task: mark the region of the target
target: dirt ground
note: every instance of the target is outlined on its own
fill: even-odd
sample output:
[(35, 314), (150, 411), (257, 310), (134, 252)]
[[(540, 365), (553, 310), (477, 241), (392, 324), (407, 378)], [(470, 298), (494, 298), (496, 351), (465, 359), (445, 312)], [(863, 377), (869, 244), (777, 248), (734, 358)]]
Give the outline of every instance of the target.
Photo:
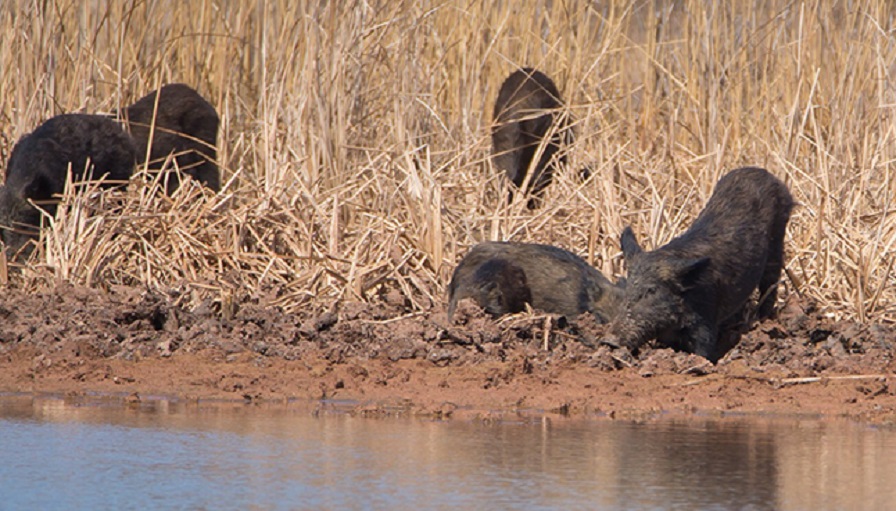
[(600, 344), (602, 327), (587, 316), (570, 319), (528, 313), (493, 321), (471, 304), (462, 303), (453, 326), (447, 326), (443, 303), (424, 313), (413, 313), (396, 297), (385, 296), (380, 303), (345, 303), (288, 314), (259, 298), (243, 300), (227, 318), (210, 303), (189, 311), (175, 305), (177, 297), (129, 287), (102, 291), (63, 285), (49, 292), (25, 295), (9, 289), (0, 292), (0, 393), (59, 393), (75, 396), (105, 394), (131, 402), (164, 397), (189, 400), (219, 399), (257, 401), (310, 400), (320, 406), (337, 404), (364, 416), (429, 415), (436, 417), (487, 417), (523, 413), (636, 418), (670, 414), (723, 414), (756, 413), (850, 418), (877, 424), (896, 424), (896, 331), (890, 326), (829, 321), (810, 304), (791, 297), (775, 320), (752, 325), (717, 366), (699, 357), (656, 346), (645, 347), (635, 356)]

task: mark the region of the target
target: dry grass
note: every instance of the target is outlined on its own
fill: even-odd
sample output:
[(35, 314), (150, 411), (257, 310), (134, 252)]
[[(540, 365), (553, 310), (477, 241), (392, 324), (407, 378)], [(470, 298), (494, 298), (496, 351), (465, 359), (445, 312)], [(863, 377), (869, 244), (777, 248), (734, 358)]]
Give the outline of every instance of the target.
[[(185, 302), (217, 301), (226, 307), (235, 297), (271, 292), (288, 310), (315, 300), (366, 299), (384, 290), (398, 290), (417, 308), (441, 304), (449, 273), (468, 246), (488, 238), (551, 242), (585, 255), (607, 274), (622, 273), (617, 236), (630, 223), (648, 247), (660, 245), (687, 227), (724, 171), (747, 163), (767, 167), (789, 184), (798, 203), (787, 235), (788, 289), (817, 299), (832, 316), (896, 322), (896, 280), (892, 265), (896, 241), (894, 114), (896, 103), (896, 6), (884, 0), (861, 2), (758, 0), (719, 7), (701, 0), (687, 0), (673, 10), (651, 1), (594, 3), (567, 1), (513, 3), (463, 2), (172, 2), (101, 2), (8, 0), (0, 8), (0, 153), (5, 161), (16, 139), (53, 114), (72, 111), (111, 111), (166, 82), (192, 84), (217, 107), (222, 118), (220, 155), (226, 186), (218, 196), (190, 186), (169, 200), (142, 179), (133, 179), (126, 200), (104, 192), (68, 197), (33, 258), (9, 284), (31, 289), (64, 279), (96, 286), (143, 285), (178, 291)], [(506, 206), (504, 184), (487, 163), (492, 104), (504, 77), (522, 64), (540, 68), (554, 78), (569, 103), (578, 131), (571, 167), (547, 191), (547, 208), (529, 213), (521, 202)], [(581, 184), (572, 169), (591, 164), (594, 176)]]

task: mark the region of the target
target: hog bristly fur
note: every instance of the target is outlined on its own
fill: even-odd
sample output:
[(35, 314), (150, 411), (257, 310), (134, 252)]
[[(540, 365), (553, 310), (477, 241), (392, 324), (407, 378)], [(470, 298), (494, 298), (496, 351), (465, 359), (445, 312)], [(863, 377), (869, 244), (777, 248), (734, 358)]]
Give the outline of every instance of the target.
[[(216, 145), (219, 126), (219, 117), (214, 107), (191, 87), (179, 83), (166, 85), (148, 94), (121, 112), (122, 118), (137, 146), (139, 163), (144, 163), (149, 152), (149, 170), (158, 170), (170, 155), (174, 156), (177, 168), (213, 191), (220, 191), (220, 176), (218, 167)], [(176, 172), (170, 172), (166, 175), (167, 183), (166, 193), (172, 194), (179, 186), (180, 182)]]
[(648, 252), (643, 252), (629, 226), (622, 234), (621, 243), (628, 271), (624, 297), (619, 313), (611, 323), (607, 341), (636, 349), (652, 338), (716, 361), (720, 355), (717, 348), (720, 324), (741, 311), (755, 289), (763, 299), (758, 308), (760, 319), (773, 314), (777, 294), (776, 287), (782, 272), (785, 229), (793, 206), (793, 200), (786, 186), (764, 169), (748, 167), (734, 170), (721, 178), (704, 209), (686, 232), (658, 249)]
[(606, 322), (612, 316), (621, 297), (621, 291), (598, 271), (573, 253), (553, 246), (537, 244), (505, 242), (484, 242), (473, 247), (465, 256), (454, 271), (449, 287), (448, 317), (450, 321), (459, 300), (472, 297), (484, 310), (495, 316), (523, 311), (527, 302), (535, 309), (574, 317), (587, 311), (593, 314), (602, 322)]
[[(554, 81), (541, 72), (528, 67), (513, 72), (502, 84), (494, 107), (492, 135), (492, 160), (495, 167), (505, 172), (518, 191), (522, 187), (531, 166), (532, 172), (528, 186), (530, 196), (526, 206), (531, 209), (539, 207), (544, 188), (550, 184), (556, 165), (566, 163), (566, 154), (561, 149), (563, 145), (572, 143), (573, 133), (566, 118), (558, 111), (564, 105)], [(544, 147), (539, 160), (532, 165), (539, 147), (544, 142)], [(560, 122), (548, 140), (553, 124)]]
[(136, 150), (132, 140), (119, 124), (104, 116), (81, 114), (62, 114), (49, 119), (29, 134), (22, 137), (15, 146), (8, 161), (4, 186), (0, 190), (0, 228), (5, 246), (13, 254), (37, 234), (42, 213), (28, 201), (30, 200), (51, 216), (55, 215), (59, 195), (63, 193), (70, 168), (73, 183), (104, 178), (103, 187), (124, 186), (134, 170)]

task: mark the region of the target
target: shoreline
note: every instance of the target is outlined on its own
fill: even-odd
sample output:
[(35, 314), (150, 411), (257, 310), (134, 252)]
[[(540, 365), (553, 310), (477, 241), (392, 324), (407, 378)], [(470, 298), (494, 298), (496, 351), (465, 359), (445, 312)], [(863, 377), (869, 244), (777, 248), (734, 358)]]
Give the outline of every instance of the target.
[(569, 319), (532, 313), (493, 320), (472, 304), (462, 301), (455, 324), (447, 325), (443, 306), (415, 312), (397, 303), (345, 303), (290, 313), (256, 300), (243, 300), (229, 319), (207, 308), (186, 311), (161, 294), (134, 288), (117, 288), (106, 291), (63, 285), (45, 292), (21, 295), (9, 290), (0, 292), (0, 392), (49, 393), (75, 397), (98, 393), (138, 402), (146, 395), (188, 400), (218, 399), (253, 403), (353, 401), (352, 413), (368, 416), (486, 417), (532, 410), (560, 416), (648, 417), (659, 414), (801, 414), (847, 418), (875, 424), (896, 424), (896, 333), (887, 325), (829, 321), (811, 305), (790, 297), (776, 319), (746, 326), (736, 346), (715, 365), (700, 357), (650, 343), (634, 356), (608, 348), (599, 342), (604, 328), (587, 315)]
[(736, 370), (703, 375), (673, 374), (642, 376), (635, 368), (609, 372), (574, 366), (509, 377), (504, 383), (494, 384), (494, 375), (514, 372), (509, 364), (440, 369), (420, 361), (350, 361), (319, 374), (321, 367), (294, 361), (259, 362), (254, 356), (231, 361), (215, 361), (209, 354), (183, 355), (165, 359), (145, 359), (140, 361), (96, 360), (34, 372), (7, 355), (0, 364), (0, 393), (11, 396), (54, 396), (75, 400), (112, 400), (128, 406), (163, 401), (178, 403), (212, 403), (301, 406), (312, 412), (329, 409), (364, 417), (423, 417), (437, 419), (499, 420), (519, 416), (643, 420), (661, 417), (712, 417), (755, 416), (825, 420), (842, 418), (877, 425), (896, 426), (896, 374), (864, 375), (830, 375), (803, 379)]

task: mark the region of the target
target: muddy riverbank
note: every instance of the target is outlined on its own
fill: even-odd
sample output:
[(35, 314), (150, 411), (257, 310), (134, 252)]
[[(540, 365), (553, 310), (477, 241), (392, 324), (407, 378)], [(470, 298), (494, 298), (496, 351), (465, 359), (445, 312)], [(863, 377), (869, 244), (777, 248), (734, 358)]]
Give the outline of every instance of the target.
[(896, 423), (896, 333), (891, 326), (830, 320), (808, 303), (790, 297), (776, 319), (753, 325), (717, 366), (695, 356), (652, 345), (633, 357), (600, 344), (602, 328), (586, 316), (569, 319), (533, 314), (491, 320), (470, 304), (462, 303), (454, 325), (447, 325), (443, 303), (421, 313), (387, 297), (376, 303), (337, 303), (288, 314), (258, 298), (243, 300), (223, 313), (215, 302), (189, 310), (177, 306), (177, 296), (125, 287), (102, 291), (64, 285), (47, 292), (25, 295), (12, 290), (0, 291), (0, 392), (47, 392), (77, 395), (100, 392), (135, 401), (161, 395), (185, 399), (223, 399), (265, 401), (328, 399), (347, 402), (352, 412), (371, 416), (417, 414), (439, 416), (493, 416), (521, 410), (561, 414), (636, 417), (667, 413), (692, 414), (763, 413), (848, 417), (876, 423)]

